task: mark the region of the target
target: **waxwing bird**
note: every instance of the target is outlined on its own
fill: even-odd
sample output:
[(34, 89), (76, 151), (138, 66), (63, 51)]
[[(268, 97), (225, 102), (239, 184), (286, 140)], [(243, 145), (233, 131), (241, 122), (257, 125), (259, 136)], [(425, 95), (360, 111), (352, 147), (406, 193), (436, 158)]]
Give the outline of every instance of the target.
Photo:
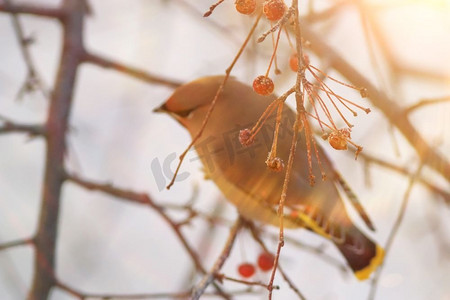
[[(272, 145), (275, 117), (269, 118), (257, 136), (253, 144), (246, 147), (239, 142), (239, 131), (253, 126), (270, 103), (275, 100), (275, 96), (261, 96), (256, 94), (251, 87), (233, 78), (229, 78), (219, 98), (201, 137), (194, 145), (203, 164), (207, 176), (212, 179), (227, 199), (235, 205), (241, 215), (245, 218), (276, 226), (280, 225), (277, 208), (282, 190), (285, 172), (274, 172), (267, 167), (265, 162)], [(327, 176), (327, 180), (316, 180), (315, 186), (311, 186), (306, 153), (307, 149), (304, 130), (300, 130), (295, 158), (286, 196), (284, 224), (285, 228), (306, 228), (332, 241), (343, 255), (357, 278), (361, 280), (368, 278), (382, 261), (384, 253), (383, 249), (375, 243), (356, 227), (349, 217), (339, 192), (348, 188), (333, 167), (325, 152), (318, 145), (318, 154), (324, 171)], [(166, 112), (188, 130), (193, 138), (201, 127), (211, 102), (224, 78), (223, 76), (211, 76), (201, 78), (179, 87), (167, 101), (155, 111)], [(277, 155), (284, 160), (288, 160), (292, 139), (292, 126), (297, 115), (286, 104), (283, 110), (277, 149)], [(353, 199), (352, 204), (368, 227), (373, 230), (373, 225), (361, 205)], [(316, 178), (322, 178), (317, 158), (313, 155), (312, 160), (312, 169)]]

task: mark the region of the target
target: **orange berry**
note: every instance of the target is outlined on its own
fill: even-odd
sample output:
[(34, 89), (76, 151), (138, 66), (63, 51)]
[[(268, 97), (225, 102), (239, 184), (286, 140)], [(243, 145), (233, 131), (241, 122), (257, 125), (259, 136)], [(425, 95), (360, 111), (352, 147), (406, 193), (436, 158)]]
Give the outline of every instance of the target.
[(292, 71), (297, 72), (298, 68), (298, 60), (297, 53), (293, 53), (290, 58), (289, 63), (289, 65)]
[[(297, 72), (298, 68), (298, 58), (297, 53), (293, 53), (290, 58), (289, 63), (289, 65), (292, 71)], [(305, 52), (303, 55), (303, 61), (306, 66), (308, 66), (310, 62), (309, 57)]]
[(263, 12), (269, 21), (277, 21), (281, 19), (284, 15), (287, 9), (287, 7), (283, 0), (266, 0), (263, 6)]
[(256, 78), (253, 82), (253, 88), (256, 93), (260, 95), (266, 96), (271, 94), (273, 92), (274, 88), (274, 84), (272, 80), (268, 77), (261, 75)]
[(346, 128), (336, 130), (330, 133), (328, 137), (328, 141), (329, 143), (334, 149), (339, 150), (347, 150), (347, 141), (351, 138), (350, 135), (350, 130)]
[(262, 271), (268, 271), (272, 269), (274, 264), (274, 259), (275, 259), (273, 255), (269, 253), (261, 253), (258, 258), (257, 263), (259, 267)]
[(242, 277), (247, 278), (251, 277), (253, 276), (255, 272), (255, 268), (253, 264), (247, 263), (243, 263), (239, 265), (238, 270), (239, 273)]
[(236, 0), (235, 2), (235, 6), (237, 11), (242, 14), (248, 15), (253, 13), (255, 11), (256, 5), (256, 0)]
[(278, 157), (273, 157), (275, 158), (269, 158), (266, 160), (266, 164), (270, 170), (274, 171), (275, 172), (281, 172), (284, 168), (284, 163), (282, 159)]

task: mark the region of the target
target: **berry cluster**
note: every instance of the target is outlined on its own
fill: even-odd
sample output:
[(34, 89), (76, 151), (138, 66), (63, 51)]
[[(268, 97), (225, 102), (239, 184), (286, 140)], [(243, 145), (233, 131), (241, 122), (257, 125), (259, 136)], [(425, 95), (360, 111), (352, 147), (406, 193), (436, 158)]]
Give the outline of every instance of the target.
[[(260, 270), (264, 272), (268, 272), (269, 271), (273, 268), (274, 264), (274, 257), (271, 253), (264, 252), (259, 255), (257, 261), (257, 265)], [(241, 276), (245, 278), (249, 278), (253, 276), (256, 272), (256, 268), (254, 264), (246, 262), (247, 263), (241, 263), (238, 267), (238, 272)]]
[[(356, 157), (363, 148), (351, 141), (350, 131), (353, 126), (341, 110), (345, 109), (356, 116), (355, 107), (369, 114), (370, 109), (365, 108), (337, 94), (325, 82), (326, 78), (342, 85), (360, 91), (362, 97), (367, 96), (367, 91), (339, 81), (329, 76), (311, 64), (309, 56), (304, 51), (304, 42), (300, 34), (298, 3), (294, 1), (289, 9), (283, 0), (266, 0), (259, 6), (260, 0), (234, 0), (236, 10), (240, 13), (246, 15), (258, 14), (254, 27), (249, 34), (250, 38), (260, 19), (263, 15), (271, 25), (270, 29), (260, 36), (257, 41), (262, 43), (268, 35), (272, 36), (273, 51), (265, 74), (257, 76), (253, 81), (253, 89), (255, 93), (264, 96), (272, 95), (275, 88), (274, 80), (269, 76), (272, 65), (274, 65), (274, 74), (280, 74), (277, 64), (277, 52), (281, 34), (285, 34), (291, 50), (291, 54), (288, 63), (289, 67), (297, 76), (296, 84), (283, 95), (276, 99), (269, 105), (253, 128), (241, 130), (239, 140), (243, 146), (250, 146), (254, 141), (256, 135), (271, 114), (278, 108), (277, 117), (272, 148), (266, 161), (268, 168), (276, 172), (281, 172), (284, 168), (283, 160), (277, 156), (276, 146), (278, 131), (281, 120), (281, 113), (285, 101), (290, 94), (297, 93), (297, 111), (299, 115), (299, 126), (304, 129), (307, 149), (307, 154), (311, 185), (315, 184), (312, 169), (312, 157), (315, 156), (322, 174), (322, 178), (326, 177), (321, 165), (320, 159), (310, 120), (317, 121), (323, 136), (327, 139), (331, 147), (337, 150), (346, 150), (351, 143), (356, 149)], [(345, 124), (347, 128), (339, 128), (336, 123), (336, 114)], [(296, 33), (294, 44), (289, 35), (292, 30)], [(209, 13), (224, 0), (220, 0), (211, 7)]]

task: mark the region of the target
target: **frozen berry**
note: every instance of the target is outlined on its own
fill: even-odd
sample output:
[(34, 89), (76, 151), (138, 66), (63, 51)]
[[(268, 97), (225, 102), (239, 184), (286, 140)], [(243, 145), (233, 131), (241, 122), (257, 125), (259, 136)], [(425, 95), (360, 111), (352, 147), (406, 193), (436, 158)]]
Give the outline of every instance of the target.
[(266, 164), (270, 170), (274, 171), (275, 172), (281, 172), (284, 168), (284, 163), (282, 159), (278, 157), (273, 157), (275, 158), (269, 158), (266, 160)]
[(235, 6), (237, 11), (242, 14), (248, 15), (253, 13), (255, 11), (256, 5), (256, 0), (236, 0), (235, 2)]
[(239, 135), (239, 142), (244, 146), (249, 146), (254, 143), (254, 138), (252, 138), (251, 130), (246, 128), (247, 129), (240, 130)]
[(249, 263), (243, 263), (239, 265), (238, 270), (239, 274), (243, 277), (246, 278), (252, 277), (253, 276), (255, 272), (255, 266)]
[(273, 92), (274, 88), (274, 84), (272, 80), (268, 77), (261, 75), (256, 78), (253, 82), (253, 88), (256, 93), (265, 96), (269, 95)]
[(283, 0), (266, 0), (263, 6), (263, 12), (269, 21), (277, 21), (281, 19), (284, 15), (287, 9), (287, 7)]
[(328, 137), (328, 141), (329, 143), (334, 149), (339, 150), (347, 150), (347, 141), (351, 138), (350, 135), (350, 130), (346, 128), (336, 130), (330, 133)]
[(259, 268), (263, 271), (268, 271), (272, 269), (274, 264), (274, 257), (272, 254), (268, 253), (263, 253), (259, 255), (257, 263)]

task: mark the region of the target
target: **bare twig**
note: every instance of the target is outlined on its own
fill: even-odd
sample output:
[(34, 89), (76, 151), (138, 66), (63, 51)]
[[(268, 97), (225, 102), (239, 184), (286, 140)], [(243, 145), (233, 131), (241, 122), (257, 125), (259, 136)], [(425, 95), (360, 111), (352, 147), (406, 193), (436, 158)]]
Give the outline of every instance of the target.
[[(190, 256), (196, 267), (201, 273), (206, 274), (206, 271), (203, 266), (198, 255), (189, 244), (187, 240), (181, 231), (179, 224), (172, 220), (170, 216), (165, 213), (165, 208), (155, 203), (149, 195), (144, 193), (139, 193), (129, 190), (121, 189), (109, 184), (103, 184), (90, 181), (81, 178), (72, 174), (66, 174), (65, 178), (70, 181), (89, 190), (98, 191), (129, 201), (150, 206), (154, 210), (158, 213), (163, 220), (167, 222)], [(226, 294), (222, 292), (216, 284), (215, 287), (218, 293), (225, 298), (228, 298)]]
[[(261, 247), (266, 253), (271, 253), (263, 241), (259, 234), (259, 232), (252, 222), (247, 222), (246, 225), (250, 230), (252, 236), (255, 240)], [(299, 298), (300, 299), (305, 300), (306, 298), (300, 291), (297, 287), (284, 271), (280, 264), (278, 264), (277, 268), (280, 273), (291, 289), (296, 293)]]
[(33, 124), (35, 125), (27, 124), (20, 124), (6, 120), (5, 120), (3, 125), (1, 126), (0, 127), (0, 135), (2, 134), (15, 133), (24, 133), (28, 134), (33, 137), (36, 136), (45, 136), (45, 127), (39, 124)]
[[(303, 243), (296, 239), (285, 235), (285, 241), (295, 246), (304, 251), (314, 254), (325, 262), (335, 267), (344, 275), (348, 275), (349, 270), (347, 266), (337, 259), (331, 255), (330, 255), (323, 251), (325, 250), (325, 245), (314, 246)], [(274, 240), (278, 239), (278, 235), (271, 233), (262, 231), (261, 233), (271, 239)]]
[(126, 294), (122, 295), (118, 294), (101, 294), (85, 293), (80, 291), (65, 284), (60, 281), (57, 281), (56, 284), (57, 287), (71, 295), (81, 300), (92, 299), (110, 299), (108, 300), (117, 299), (161, 299), (168, 299), (166, 298), (175, 299), (185, 299), (189, 297), (189, 292), (173, 293), (158, 293), (136, 294)]
[[(50, 94), (45, 87), (42, 79), (39, 75), (37, 71), (30, 52), (29, 49), (30, 42), (29, 38), (25, 37), (24, 31), (18, 16), (16, 12), (12, 11), (11, 13), (12, 21), (15, 33), (19, 43), (20, 47), (27, 69), (27, 76), (26, 80), (21, 89), (19, 93), (19, 98), (22, 93), (33, 90), (36, 88), (40, 90), (45, 98), (48, 98)], [(10, 0), (4, 0), (7, 7), (12, 7), (12, 4)]]
[(219, 272), (229, 255), (234, 244), (235, 239), (237, 234), (242, 226), (243, 222), (242, 218), (240, 215), (230, 230), (228, 238), (221, 253), (211, 269), (203, 278), (194, 288), (192, 292), (192, 298), (190, 299), (196, 300), (200, 298), (205, 291), (209, 284), (211, 284), (217, 276)]
[(315, 33), (306, 26), (301, 27), (305, 38), (311, 42), (311, 49), (320, 56), (328, 59), (329, 65), (339, 72), (356, 86), (365, 87), (370, 95), (370, 99), (374, 106), (381, 110), (388, 120), (398, 128), (416, 151), (423, 162), (439, 173), (450, 183), (450, 162), (442, 156), (436, 149), (430, 146), (411, 123), (408, 118), (407, 112), (394, 101), (387, 96), (384, 92), (379, 90), (364, 76), (348, 63), (319, 37), (321, 36)]
[(98, 66), (104, 68), (108, 69), (112, 69), (140, 80), (152, 84), (156, 84), (163, 85), (167, 86), (171, 88), (175, 88), (181, 85), (182, 83), (178, 81), (160, 76), (159, 75), (155, 75), (143, 70), (123, 64), (113, 60), (105, 58), (105, 57), (88, 52), (85, 52), (83, 56), (84, 61)]
[(438, 104), (448, 102), (450, 102), (450, 96), (446, 96), (448, 97), (437, 98), (429, 99), (422, 99), (416, 103), (408, 107), (406, 110), (408, 114), (416, 110), (425, 106)]
[[(396, 165), (387, 161), (376, 157), (364, 152), (362, 152), (359, 156), (369, 164), (375, 164), (382, 167), (396, 172), (408, 176), (413, 176), (413, 173), (406, 168), (401, 166)], [(427, 187), (430, 191), (440, 196), (447, 205), (450, 205), (450, 192), (439, 187), (429, 180), (428, 180), (421, 176), (420, 176), (416, 180)]]
[(192, 139), (191, 143), (189, 144), (179, 158), (179, 162), (176, 169), (174, 174), (171, 180), (167, 186), (168, 190), (174, 184), (175, 180), (185, 156), (188, 152), (201, 136), (215, 107), (217, 101), (222, 93), (225, 86), (232, 70), (234, 66), (243, 52), (247, 45), (257, 26), (262, 15), (262, 11), (258, 16), (253, 25), (244, 42), (237, 53), (229, 67), (226, 69), (225, 74), (223, 81), (219, 87), (213, 100), (212, 100), (199, 131), (195, 135)]
[[(265, 284), (259, 281), (251, 281), (234, 278), (227, 276), (226, 276), (222, 274), (218, 274), (217, 276), (219, 279), (220, 280), (227, 280), (233, 282), (240, 283), (249, 286), (258, 286), (263, 287), (266, 289), (269, 287)], [(279, 287), (277, 286), (272, 287), (275, 289), (279, 289)]]
[(33, 238), (29, 238), (27, 239), (22, 239), (8, 242), (2, 243), (0, 245), (0, 251), (6, 250), (12, 248), (20, 246), (31, 245), (33, 245), (34, 241)]
[(0, 3), (0, 11), (7, 12), (7, 13), (26, 14), (43, 17), (53, 18), (58, 19), (62, 17), (64, 12), (59, 8), (54, 8), (49, 6), (45, 6), (40, 4), (23, 3), (19, 4), (9, 4), (5, 1), (2, 2), (4, 3)]
[(406, 190), (403, 199), (399, 213), (390, 233), (388, 239), (384, 248), (385, 250), (385, 257), (383, 261), (377, 270), (372, 281), (368, 299), (371, 300), (375, 299), (376, 292), (379, 279), (383, 268), (386, 262), (386, 259), (389, 252), (402, 222), (408, 205), (411, 192), (417, 178), (419, 178), (423, 165), (422, 161), (413, 176), (411, 176)]
[[(114, 299), (119, 300), (158, 299), (188, 299), (191, 293), (190, 291), (174, 293), (151, 293), (129, 294), (124, 294), (90, 293), (86, 293), (72, 287), (60, 281), (57, 281), (56, 286), (67, 293), (75, 297), (80, 300), (112, 300)], [(247, 289), (245, 290), (241, 290), (231, 291), (230, 294), (234, 296), (243, 295), (247, 295), (253, 292)], [(207, 292), (202, 295), (205, 296), (222, 296), (217, 292)]]
[(150, 196), (144, 193), (139, 193), (129, 190), (117, 188), (111, 184), (103, 184), (83, 179), (73, 174), (67, 174), (66, 176), (67, 180), (92, 191), (99, 191), (121, 199), (141, 204), (148, 205), (158, 213), (171, 227), (191, 257), (198, 270), (202, 272), (206, 272), (202, 265), (196, 252), (191, 247), (179, 229), (179, 226), (165, 213), (164, 208), (154, 202)]

